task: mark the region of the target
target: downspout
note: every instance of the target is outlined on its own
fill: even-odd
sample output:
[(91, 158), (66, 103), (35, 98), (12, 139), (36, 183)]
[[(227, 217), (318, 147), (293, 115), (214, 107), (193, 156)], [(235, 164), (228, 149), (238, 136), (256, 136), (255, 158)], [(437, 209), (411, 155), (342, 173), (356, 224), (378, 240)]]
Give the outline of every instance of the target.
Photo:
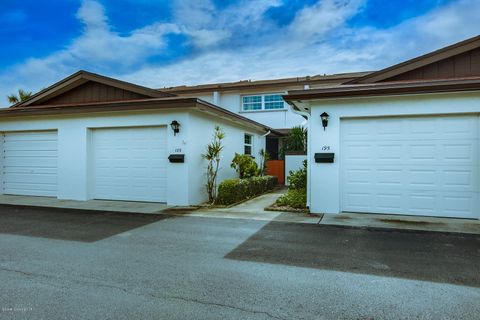
[(218, 91), (214, 91), (213, 94), (212, 98), (213, 102), (213, 104), (218, 105), (219, 105), (220, 95)]
[(310, 207), (311, 199), (311, 172), (310, 168), (311, 164), (311, 146), (312, 142), (311, 135), (311, 125), (310, 120), (309, 122), (311, 116), (310, 113), (298, 110), (293, 101), (288, 101), (289, 106), (290, 105), (292, 112), (293, 112), (306, 118), (307, 122), (307, 134), (308, 132), (307, 139), (307, 207)]

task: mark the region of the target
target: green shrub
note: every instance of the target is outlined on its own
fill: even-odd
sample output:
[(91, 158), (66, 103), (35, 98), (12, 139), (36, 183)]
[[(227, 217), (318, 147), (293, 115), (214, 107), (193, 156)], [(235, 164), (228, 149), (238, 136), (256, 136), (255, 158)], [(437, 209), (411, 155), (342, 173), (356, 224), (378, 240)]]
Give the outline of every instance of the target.
[(307, 160), (303, 160), (303, 167), (298, 170), (294, 171), (290, 171), (287, 180), (289, 184), (289, 189), (306, 189), (307, 185)]
[(278, 182), (278, 178), (273, 176), (264, 176), (260, 177), (253, 177), (245, 179), (228, 179), (220, 183), (218, 190), (217, 204), (226, 205), (232, 204), (252, 197), (274, 189)]
[(303, 162), (303, 167), (298, 170), (294, 171), (290, 171), (287, 179), (289, 183), (289, 189), (286, 194), (277, 199), (276, 204), (278, 206), (286, 206), (298, 209), (306, 209), (307, 192), (306, 194), (307, 180), (307, 162), (305, 159)]
[(253, 158), (249, 155), (235, 153), (235, 155), (231, 163), (231, 167), (235, 169), (239, 175), (239, 178), (242, 179), (259, 176), (261, 172), (259, 169), (257, 164)]
[(306, 204), (307, 196), (306, 189), (289, 189), (288, 192), (277, 199), (276, 204), (278, 206), (286, 206), (298, 209), (304, 209), (306, 208)]

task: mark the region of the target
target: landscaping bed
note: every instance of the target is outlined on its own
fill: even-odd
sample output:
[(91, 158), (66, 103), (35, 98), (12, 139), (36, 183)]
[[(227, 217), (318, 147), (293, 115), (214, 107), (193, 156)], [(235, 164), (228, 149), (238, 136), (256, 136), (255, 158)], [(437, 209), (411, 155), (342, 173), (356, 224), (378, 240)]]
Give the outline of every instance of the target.
[(280, 206), (275, 203), (270, 206), (265, 208), (264, 210), (267, 211), (289, 212), (304, 214), (308, 214), (309, 216), (310, 212), (308, 208), (299, 209), (301, 208), (294, 208), (290, 206)]
[(269, 207), (265, 208), (265, 210), (276, 211), (283, 211), (303, 213), (309, 213), (309, 210), (306, 205), (307, 199), (307, 194), (306, 190), (307, 182), (307, 162), (304, 160), (303, 167), (298, 170), (294, 171), (290, 171), (287, 179), (289, 183), (289, 188), (287, 192), (283, 195), (277, 199), (275, 203)]

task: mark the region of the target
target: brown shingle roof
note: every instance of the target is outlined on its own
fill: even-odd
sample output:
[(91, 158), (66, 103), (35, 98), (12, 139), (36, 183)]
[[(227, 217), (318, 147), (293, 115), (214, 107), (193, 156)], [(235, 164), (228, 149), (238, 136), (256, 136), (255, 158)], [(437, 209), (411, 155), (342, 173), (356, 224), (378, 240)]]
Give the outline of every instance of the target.
[(449, 92), (472, 91), (476, 91), (480, 90), (480, 77), (465, 78), (433, 80), (405, 81), (376, 83), (372, 84), (341, 85), (318, 89), (308, 90), (297, 90), (289, 91), (287, 95), (283, 96), (286, 101), (296, 101), (351, 97), (377, 96), (388, 95), (434, 93)]
[(282, 134), (269, 127), (245, 117), (197, 98), (169, 97), (163, 98), (154, 98), (133, 100), (83, 103), (50, 105), (42, 105), (0, 109), (0, 119), (4, 118), (30, 116), (47, 115), (86, 114), (105, 112), (139, 111), (156, 110), (179, 109), (195, 110), (215, 115), (246, 126), (249, 126), (261, 131), (270, 131), (281, 135)]
[(166, 87), (158, 90), (165, 92), (180, 94), (185, 93), (195, 93), (217, 91), (239, 90), (244, 89), (256, 88), (273, 87), (283, 85), (295, 85), (325, 83), (340, 83), (370, 74), (372, 72), (356, 72), (352, 73), (347, 73), (328, 75), (320, 75), (300, 77), (287, 78), (267, 80), (258, 80), (254, 81), (250, 80), (246, 80), (234, 82), (229, 82), (205, 84), (189, 86), (184, 85), (172, 87)]

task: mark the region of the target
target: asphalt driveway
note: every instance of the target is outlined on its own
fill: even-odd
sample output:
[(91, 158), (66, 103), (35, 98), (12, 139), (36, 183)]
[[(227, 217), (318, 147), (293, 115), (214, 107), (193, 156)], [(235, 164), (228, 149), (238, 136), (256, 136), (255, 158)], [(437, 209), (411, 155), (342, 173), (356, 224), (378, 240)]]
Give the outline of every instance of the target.
[(480, 236), (453, 234), (386, 231), (260, 221), (152, 215), (143, 215), (5, 206), (0, 206), (0, 319), (400, 319), (475, 319), (480, 312)]

